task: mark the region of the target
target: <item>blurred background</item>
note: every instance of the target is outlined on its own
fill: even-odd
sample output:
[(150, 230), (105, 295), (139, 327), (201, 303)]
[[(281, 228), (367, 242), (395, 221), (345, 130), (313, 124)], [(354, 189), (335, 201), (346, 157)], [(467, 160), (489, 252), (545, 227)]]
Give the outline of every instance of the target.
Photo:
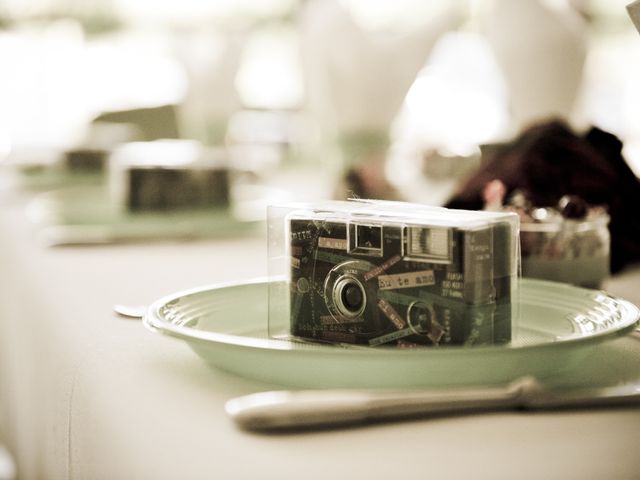
[[(88, 141), (90, 123), (108, 112), (149, 109), (127, 117), (143, 139), (175, 137), (195, 139), (206, 144), (238, 145), (248, 147), (241, 156), (246, 168), (266, 169), (285, 161), (334, 167), (354, 159), (335, 159), (337, 143), (385, 143), (389, 134), (388, 179), (400, 188), (434, 159), (428, 170), (435, 176), (457, 175), (481, 145), (509, 139), (530, 122), (558, 114), (579, 129), (593, 124), (617, 135), (624, 143), (625, 156), (635, 172), (640, 171), (640, 91), (633, 87), (640, 84), (639, 40), (624, 8), (627, 0), (465, 0), (424, 2), (417, 0), (241, 0), (237, 1), (165, 0), (0, 0), (0, 106), (0, 154), (44, 159), (45, 151), (73, 148)], [(128, 137), (122, 132), (103, 132), (103, 144)], [(436, 162), (438, 156), (452, 157), (452, 161)]]
[[(470, 208), (502, 208), (524, 189), (526, 208), (553, 206), (563, 194), (577, 195), (588, 204), (629, 204), (633, 196), (615, 200), (561, 180), (580, 168), (583, 155), (554, 176), (543, 163), (537, 171), (555, 189), (553, 197), (538, 196), (529, 178), (514, 180), (532, 169), (515, 162), (480, 179), (485, 183), (498, 178), (498, 198), (488, 203), (483, 183), (468, 184), (462, 199), (460, 187), (490, 163), (498, 147), (515, 143), (534, 125), (555, 125), (531, 151), (552, 164), (581, 146), (594, 126), (620, 145), (611, 149), (629, 167), (620, 174), (629, 181), (640, 173), (640, 40), (625, 10), (626, 0), (457, 0), (451, 1), (373, 0), (0, 0), (0, 155), (3, 185), (18, 185), (41, 191), (90, 183), (102, 185), (104, 191), (87, 203), (85, 193), (47, 199), (35, 216), (49, 224), (123, 223), (123, 217), (114, 217), (114, 205), (125, 205), (124, 212), (146, 205), (151, 210), (167, 210), (173, 202), (191, 206), (198, 202), (176, 194), (147, 202), (134, 195), (175, 188), (168, 183), (150, 188), (151, 180), (124, 180), (122, 173), (145, 164), (177, 167), (214, 152), (228, 171), (231, 206), (262, 204), (272, 200), (361, 197), (405, 200)], [(555, 151), (545, 139), (559, 136), (572, 141)], [(63, 242), (50, 232), (48, 243)], [(591, 177), (605, 178), (596, 167)]]

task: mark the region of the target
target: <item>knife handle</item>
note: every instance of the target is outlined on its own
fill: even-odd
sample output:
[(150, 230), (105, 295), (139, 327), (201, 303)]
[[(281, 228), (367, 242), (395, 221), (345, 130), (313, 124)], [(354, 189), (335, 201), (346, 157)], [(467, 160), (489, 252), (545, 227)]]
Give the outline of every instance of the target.
[(394, 418), (424, 416), (447, 413), (512, 408), (522, 405), (522, 400), (541, 388), (536, 380), (530, 377), (524, 377), (504, 386), (485, 388), (452, 388), (440, 390), (404, 391), (329, 390), (275, 391), (258, 393), (233, 399), (226, 403), (225, 408), (230, 417), (241, 427), (250, 430), (265, 430), (328, 426)]

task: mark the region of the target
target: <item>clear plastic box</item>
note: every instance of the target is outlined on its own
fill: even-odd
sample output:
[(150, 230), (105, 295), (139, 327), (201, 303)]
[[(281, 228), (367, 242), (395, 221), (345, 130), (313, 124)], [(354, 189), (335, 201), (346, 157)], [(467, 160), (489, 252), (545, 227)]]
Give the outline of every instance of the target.
[(269, 304), (269, 335), (275, 337), (349, 345), (412, 347), (453, 345), (464, 346), (505, 344), (510, 341), (516, 318), (516, 299), (519, 267), (519, 218), (515, 213), (464, 211), (399, 202), (357, 200), (271, 206), (268, 210)]
[[(568, 283), (588, 288), (599, 289), (610, 274), (610, 235), (608, 227), (609, 217), (605, 212), (597, 212), (578, 220), (564, 218), (560, 215), (551, 215), (543, 221), (521, 221), (521, 242), (522, 276)], [(536, 209), (544, 212), (550, 209)]]

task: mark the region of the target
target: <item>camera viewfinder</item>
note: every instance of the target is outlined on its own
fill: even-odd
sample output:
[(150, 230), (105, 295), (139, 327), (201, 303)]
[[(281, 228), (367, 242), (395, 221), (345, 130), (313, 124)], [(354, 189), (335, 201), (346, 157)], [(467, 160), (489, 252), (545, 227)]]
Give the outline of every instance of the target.
[(351, 238), (350, 245), (352, 253), (366, 254), (367, 255), (382, 256), (382, 242), (383, 238), (381, 225), (366, 225), (356, 224), (354, 225), (350, 225), (350, 232)]

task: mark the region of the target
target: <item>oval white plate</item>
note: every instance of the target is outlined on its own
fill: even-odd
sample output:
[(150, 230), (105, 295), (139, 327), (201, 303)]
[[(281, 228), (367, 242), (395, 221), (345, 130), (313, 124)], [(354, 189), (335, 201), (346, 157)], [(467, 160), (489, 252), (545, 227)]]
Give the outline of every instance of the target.
[(519, 293), (520, 315), (512, 344), (508, 346), (458, 347), (409, 349), (381, 348), (344, 348), (336, 346), (294, 342), (269, 338), (267, 332), (268, 282), (259, 280), (240, 284), (216, 285), (173, 294), (157, 301), (149, 308), (143, 320), (148, 329), (184, 339), (193, 350), (211, 365), (239, 375), (272, 383), (312, 388), (347, 387), (370, 387), (389, 388), (504, 383), (523, 375), (533, 375), (541, 379), (582, 361), (593, 347), (603, 341), (630, 332), (640, 317), (640, 310), (629, 302), (600, 292), (552, 282), (523, 279)]

